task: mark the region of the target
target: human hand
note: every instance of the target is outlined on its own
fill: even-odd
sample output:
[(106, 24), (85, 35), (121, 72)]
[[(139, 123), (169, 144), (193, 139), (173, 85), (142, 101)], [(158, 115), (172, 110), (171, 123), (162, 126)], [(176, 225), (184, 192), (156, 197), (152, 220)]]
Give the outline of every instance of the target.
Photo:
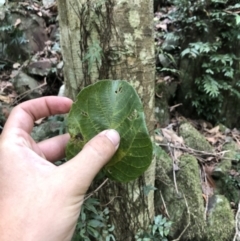
[(22, 103), (13, 109), (6, 123), (0, 138), (0, 241), (64, 241), (71, 240), (80, 211), (84, 196), (94, 177), (99, 171), (113, 155), (118, 147), (120, 138), (117, 132), (112, 130), (108, 130), (100, 133), (86, 144), (81, 152), (71, 160), (60, 166), (55, 166), (52, 162), (56, 161), (64, 157), (64, 153), (66, 145), (69, 139), (69, 135), (65, 134), (37, 143), (31, 138), (30, 133), (36, 120), (50, 115), (67, 113), (72, 105), (72, 100), (62, 97), (44, 97)]

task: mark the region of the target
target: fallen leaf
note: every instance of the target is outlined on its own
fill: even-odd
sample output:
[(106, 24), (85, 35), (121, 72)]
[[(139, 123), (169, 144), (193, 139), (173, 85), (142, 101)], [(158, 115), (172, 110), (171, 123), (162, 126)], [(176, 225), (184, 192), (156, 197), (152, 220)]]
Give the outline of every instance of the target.
[(10, 96), (6, 96), (0, 95), (0, 101), (2, 101), (9, 104), (10, 103), (12, 102), (11, 98), (8, 97)]
[(214, 137), (206, 137), (206, 139), (209, 143), (213, 144), (213, 145), (217, 143), (218, 140)]
[(21, 22), (21, 19), (18, 18), (15, 22), (14, 25), (15, 29)]
[(180, 157), (183, 153), (181, 150), (175, 149), (174, 150), (174, 157), (177, 159), (181, 158)]
[(155, 140), (158, 142), (163, 142), (163, 140), (164, 140), (162, 136), (158, 135), (155, 135)]
[(165, 31), (167, 31), (167, 24), (157, 24), (156, 27), (157, 28), (159, 29), (160, 28), (164, 30)]
[(43, 118), (36, 120), (34, 123), (38, 125), (42, 123), (45, 118), (44, 116)]
[(41, 17), (42, 17), (42, 12), (37, 12), (37, 15)]
[(211, 134), (215, 134), (219, 132), (219, 126), (217, 126), (209, 130), (205, 129), (205, 131)]
[(13, 66), (14, 69), (18, 69), (21, 65), (18, 63), (14, 63)]
[(183, 144), (184, 144), (184, 141), (182, 137), (177, 136), (177, 135), (173, 130), (169, 130), (165, 128), (166, 129), (161, 129), (164, 137), (168, 140), (168, 142)]

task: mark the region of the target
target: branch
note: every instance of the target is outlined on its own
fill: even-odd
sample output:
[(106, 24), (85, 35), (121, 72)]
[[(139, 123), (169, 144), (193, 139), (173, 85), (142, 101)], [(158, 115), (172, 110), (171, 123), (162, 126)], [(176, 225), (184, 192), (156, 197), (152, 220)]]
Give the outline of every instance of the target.
[(234, 241), (239, 240), (240, 235), (240, 231), (238, 227), (238, 225), (240, 221), (240, 202), (239, 200), (238, 206), (238, 210), (236, 214), (235, 221), (235, 234), (233, 240)]
[(167, 217), (170, 219), (170, 216), (167, 209), (164, 199), (160, 190), (160, 195), (164, 206)]
[[(169, 148), (170, 153), (172, 158), (173, 172), (173, 177), (175, 188), (178, 195), (179, 193), (177, 185), (176, 178), (174, 163), (175, 165), (175, 159), (172, 153), (171, 148)], [(168, 145), (169, 147), (171, 146), (169, 145)]]
[(109, 179), (107, 178), (103, 181), (102, 185), (101, 183), (99, 187), (98, 187), (92, 192), (85, 197), (83, 201), (85, 201), (95, 194), (96, 193), (97, 193), (99, 189), (103, 187), (107, 182)]
[[(230, 160), (235, 160), (231, 158), (227, 158), (223, 157), (224, 154), (230, 151), (228, 150), (216, 153), (212, 153), (203, 151), (201, 151), (187, 147), (183, 147), (171, 144), (167, 144), (157, 143), (159, 146), (163, 146), (170, 147), (186, 151), (192, 154), (199, 155), (197, 154), (201, 154), (211, 156), (217, 157), (222, 156), (221, 158), (223, 159)], [(236, 161), (238, 161), (237, 159)]]

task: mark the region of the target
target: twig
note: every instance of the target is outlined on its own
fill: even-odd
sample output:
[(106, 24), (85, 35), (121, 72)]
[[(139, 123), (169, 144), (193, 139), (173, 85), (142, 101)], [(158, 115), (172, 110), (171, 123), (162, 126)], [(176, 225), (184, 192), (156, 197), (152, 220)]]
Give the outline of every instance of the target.
[(188, 217), (188, 223), (177, 239), (171, 240), (174, 241), (179, 241), (180, 239), (183, 235), (189, 226), (190, 224), (190, 213), (187, 201), (185, 195), (182, 196), (184, 197), (187, 209)]
[(112, 202), (117, 198), (123, 198), (120, 196), (116, 196), (112, 198), (108, 203), (100, 205), (102, 206), (106, 206), (110, 204)]
[(103, 187), (107, 182), (109, 180), (107, 177), (102, 184), (101, 183), (99, 187), (98, 187), (92, 192), (85, 197), (84, 200), (85, 201), (95, 194), (96, 193), (97, 193), (99, 189)]
[(171, 112), (177, 107), (182, 105), (182, 103), (178, 103), (180, 104), (177, 104), (173, 106), (170, 107), (170, 112)]
[[(204, 214), (204, 219), (206, 222), (207, 218), (207, 214), (208, 206), (209, 199), (208, 194), (204, 194), (206, 195), (206, 202)], [(204, 169), (204, 181), (206, 184), (207, 185), (208, 185), (207, 180), (206, 173)]]
[(233, 241), (240, 240), (238, 239), (240, 236), (240, 231), (238, 227), (238, 225), (240, 221), (240, 202), (239, 200), (238, 206), (238, 210), (236, 214), (235, 221), (235, 234), (233, 240)]
[(25, 96), (33, 91), (34, 91), (43, 87), (46, 85), (47, 85), (46, 78), (45, 76), (44, 81), (44, 82), (38, 86), (34, 88), (27, 91), (26, 91), (20, 95), (18, 97), (17, 95), (17, 100), (12, 103), (12, 105), (14, 105), (19, 101), (25, 97)]
[(170, 219), (170, 216), (167, 209), (164, 199), (160, 190), (160, 195), (165, 209), (167, 217)]
[(162, 94), (160, 95), (156, 93), (155, 94), (156, 96), (161, 99), (162, 98)]
[[(203, 151), (201, 151), (188, 147), (174, 146), (176, 145), (170, 144), (172, 145), (168, 144), (156, 143), (160, 146), (165, 146), (174, 148), (183, 150), (193, 153), (197, 153), (211, 156), (218, 157), (220, 155), (222, 155), (228, 152), (230, 151), (228, 150), (217, 153), (211, 153)], [(235, 160), (231, 158), (220, 157), (223, 159), (230, 160)]]
[(172, 158), (173, 172), (173, 177), (175, 188), (178, 195), (179, 193), (177, 185), (176, 178), (174, 163), (175, 161), (170, 147), (169, 150)]

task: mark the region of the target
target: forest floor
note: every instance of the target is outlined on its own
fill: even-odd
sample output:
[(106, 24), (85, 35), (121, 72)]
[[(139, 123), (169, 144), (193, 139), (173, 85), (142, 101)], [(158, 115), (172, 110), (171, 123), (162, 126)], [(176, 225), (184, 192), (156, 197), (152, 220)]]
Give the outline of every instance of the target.
[[(62, 70), (63, 66), (59, 36), (59, 27), (57, 19), (57, 6), (56, 1), (29, 1), (20, 2), (12, 2), (7, 6), (0, 7), (0, 100), (0, 125), (2, 129), (12, 108), (23, 101), (43, 96), (52, 95), (57, 95), (60, 87), (64, 81)], [(178, 144), (178, 149), (182, 152), (189, 152), (178, 132), (178, 124), (184, 120), (192, 124), (206, 139), (210, 143), (214, 150), (213, 154), (203, 153), (196, 155), (196, 157), (203, 167), (208, 178), (208, 185), (214, 189), (214, 180), (211, 176), (213, 169), (220, 161), (226, 151), (223, 151), (223, 145), (233, 139), (240, 151), (240, 131), (236, 129), (229, 129), (220, 125), (214, 126), (207, 121), (186, 119), (173, 108), (169, 107), (169, 111), (171, 115), (169, 122), (164, 127), (160, 123), (156, 123), (156, 130), (161, 130), (161, 135), (156, 131), (156, 141), (160, 143), (165, 139), (169, 142)], [(170, 28), (173, 32), (170, 19), (167, 16), (168, 12), (173, 10), (174, 6), (170, 6), (163, 9), (154, 14), (156, 18), (162, 22), (156, 21), (155, 26), (155, 38), (157, 46), (162, 46), (163, 40), (160, 33)], [(229, 176), (237, 190), (240, 186), (240, 152), (233, 160), (236, 165), (229, 170)], [(166, 75), (161, 78), (167, 81), (177, 81), (176, 76)], [(156, 63), (157, 68), (165, 67), (162, 59), (158, 59)], [(237, 202), (230, 199), (233, 210), (237, 211)], [(42, 121), (36, 123), (36, 126), (40, 125)], [(14, 53), (9, 50), (16, 49)], [(161, 98), (157, 93), (156, 98)], [(207, 195), (211, 194), (208, 189)], [(203, 192), (203, 196), (207, 194)], [(179, 155), (179, 153), (174, 154)]]

